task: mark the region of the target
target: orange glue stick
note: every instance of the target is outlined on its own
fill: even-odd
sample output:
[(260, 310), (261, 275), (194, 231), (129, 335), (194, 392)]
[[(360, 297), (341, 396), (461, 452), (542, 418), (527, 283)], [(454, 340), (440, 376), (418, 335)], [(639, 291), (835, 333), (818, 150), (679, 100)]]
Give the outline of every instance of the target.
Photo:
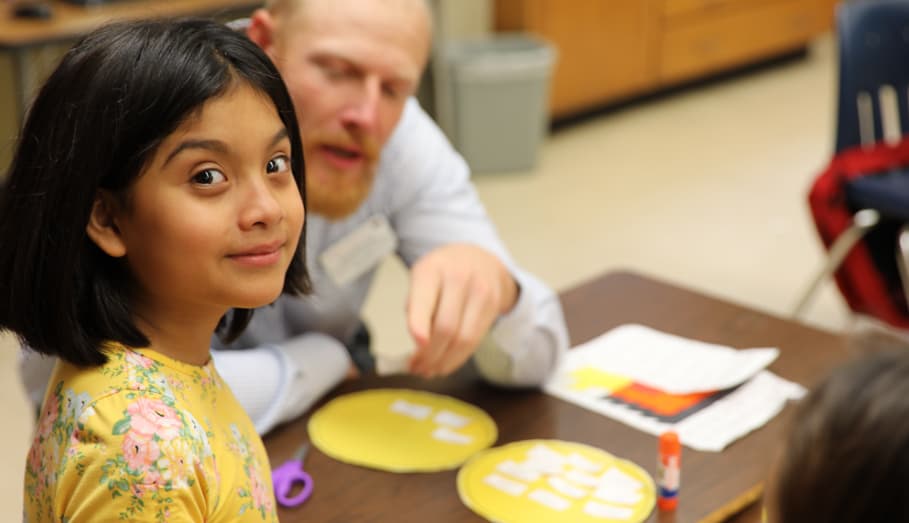
[(659, 436), (659, 453), (657, 487), (658, 493), (657, 504), (661, 511), (673, 511), (677, 508), (680, 482), (681, 445), (677, 433), (673, 431), (668, 431)]

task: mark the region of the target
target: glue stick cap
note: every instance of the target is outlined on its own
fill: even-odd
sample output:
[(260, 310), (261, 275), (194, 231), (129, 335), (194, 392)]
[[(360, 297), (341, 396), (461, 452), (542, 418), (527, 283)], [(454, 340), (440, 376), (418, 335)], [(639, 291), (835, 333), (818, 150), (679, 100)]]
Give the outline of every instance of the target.
[(681, 447), (677, 433), (674, 431), (666, 431), (659, 436), (659, 452), (663, 455), (674, 455), (680, 453)]

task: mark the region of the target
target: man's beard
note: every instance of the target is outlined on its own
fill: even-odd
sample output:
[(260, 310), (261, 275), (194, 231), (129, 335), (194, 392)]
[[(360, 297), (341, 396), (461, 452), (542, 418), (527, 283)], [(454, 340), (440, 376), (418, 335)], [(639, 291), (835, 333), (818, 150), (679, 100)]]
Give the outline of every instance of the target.
[(321, 215), (331, 220), (340, 220), (355, 212), (367, 197), (371, 189), (375, 176), (375, 164), (364, 167), (356, 179), (348, 179), (342, 184), (330, 183), (326, 184), (312, 176), (306, 176), (306, 189), (307, 211)]
[[(311, 144), (316, 150), (305, 150), (305, 157), (314, 158), (313, 162), (307, 162), (306, 188), (307, 210), (333, 220), (340, 220), (354, 213), (369, 195), (375, 178), (381, 148), (377, 142), (368, 136), (356, 137), (346, 133), (331, 133), (313, 132), (304, 137), (304, 142)], [(362, 155), (362, 165), (357, 169), (339, 169), (329, 163), (318, 149), (327, 145), (344, 148), (356, 148)], [(316, 169), (320, 170), (317, 175)]]

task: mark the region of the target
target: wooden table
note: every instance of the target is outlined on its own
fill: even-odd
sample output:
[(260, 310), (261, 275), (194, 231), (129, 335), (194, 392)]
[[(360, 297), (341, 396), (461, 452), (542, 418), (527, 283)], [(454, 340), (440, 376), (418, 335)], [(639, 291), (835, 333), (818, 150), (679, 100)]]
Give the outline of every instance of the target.
[(47, 19), (26, 19), (13, 17), (13, 5), (0, 4), (0, 51), (10, 52), (13, 58), (16, 80), (16, 94), (20, 115), (24, 113), (30, 93), (26, 92), (26, 79), (31, 72), (26, 56), (27, 49), (76, 39), (111, 20), (132, 20), (155, 17), (198, 16), (214, 16), (231, 13), (246, 13), (263, 4), (262, 0), (115, 0), (99, 5), (81, 6), (57, 0), (52, 2), (53, 16)]
[[(573, 346), (623, 323), (638, 323), (690, 338), (738, 347), (777, 346), (782, 352), (770, 369), (784, 377), (811, 386), (834, 365), (850, 357), (844, 338), (628, 272), (609, 274), (560, 294)], [(589, 411), (536, 391), (503, 390), (484, 384), (469, 367), (448, 378), (430, 381), (405, 376), (382, 378), (371, 376), (341, 386), (331, 397), (358, 390), (381, 387), (408, 387), (451, 395), (484, 408), (495, 420), (500, 430), (497, 445), (532, 438), (555, 438), (589, 444), (635, 462), (655, 475), (656, 438)], [(476, 522), (483, 521), (460, 503), (456, 490), (456, 472), (402, 475), (380, 472), (340, 463), (313, 449), (305, 463), (315, 482), (314, 495), (304, 506), (280, 512), (282, 523), (298, 521), (341, 522)], [(679, 509), (673, 514), (653, 513), (648, 522), (675, 523), (732, 521), (738, 523), (761, 521), (758, 501), (770, 463), (776, 452), (790, 406), (778, 418), (718, 453), (697, 452), (688, 448), (683, 449), (682, 486)], [(280, 465), (307, 437), (307, 415), (265, 438), (272, 465)]]

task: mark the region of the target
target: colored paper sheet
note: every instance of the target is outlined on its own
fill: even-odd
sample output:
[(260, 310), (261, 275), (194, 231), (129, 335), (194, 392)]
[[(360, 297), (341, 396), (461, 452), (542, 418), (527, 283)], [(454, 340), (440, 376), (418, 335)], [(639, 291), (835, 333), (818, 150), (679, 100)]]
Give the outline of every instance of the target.
[(308, 425), (311, 441), (321, 451), (339, 461), (376, 469), (394, 472), (429, 472), (456, 468), (474, 454), (492, 445), (497, 437), (497, 428), (494, 421), (481, 409), (452, 397), (408, 389), (375, 389), (345, 395), (332, 400), (313, 414)]
[(655, 501), (655, 489), (653, 481), (647, 472), (632, 462), (620, 459), (602, 450), (582, 444), (557, 440), (526, 440), (483, 451), (471, 458), (460, 470), (457, 479), (458, 491), (463, 503), (483, 518), (500, 523), (540, 523), (558, 521), (569, 521), (575, 523), (637, 523), (645, 520), (652, 512)]

